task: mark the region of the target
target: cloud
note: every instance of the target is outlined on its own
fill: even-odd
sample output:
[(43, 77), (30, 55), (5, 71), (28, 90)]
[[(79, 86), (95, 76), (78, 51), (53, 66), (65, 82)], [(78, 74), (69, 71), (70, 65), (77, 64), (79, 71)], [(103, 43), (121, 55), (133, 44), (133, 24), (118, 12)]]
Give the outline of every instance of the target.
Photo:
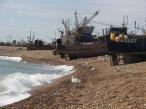
[[(61, 20), (64, 19), (70, 18), (74, 19), (73, 13), (76, 8), (81, 14), (84, 13), (93, 12), (97, 10), (101, 10), (99, 14), (94, 20), (112, 24), (121, 24), (124, 15), (128, 15), (130, 19), (138, 19), (143, 22), (146, 18), (146, 14), (145, 16), (146, 11), (145, 9), (146, 5), (146, 1), (144, 0), (92, 0), (0, 0), (0, 13), (1, 17), (0, 24), (0, 36), (3, 36), (7, 34), (12, 34), (17, 38), (24, 35), (30, 28), (36, 32), (42, 37), (49, 36), (53, 37), (55, 29), (56, 29), (61, 26)], [(102, 28), (102, 26), (98, 25), (97, 24), (97, 28)]]
[(102, 9), (104, 12), (109, 13), (112, 15), (114, 12), (116, 15), (123, 14), (123, 15), (126, 14), (124, 15), (128, 14), (134, 16), (136, 16), (140, 14), (143, 16), (145, 16), (144, 14), (146, 11), (145, 9), (146, 5), (146, 1), (144, 0), (106, 0), (108, 1), (100, 0), (86, 0), (86, 2), (85, 0), (86, 4), (88, 4), (91, 9), (93, 9), (97, 7), (100, 9)]

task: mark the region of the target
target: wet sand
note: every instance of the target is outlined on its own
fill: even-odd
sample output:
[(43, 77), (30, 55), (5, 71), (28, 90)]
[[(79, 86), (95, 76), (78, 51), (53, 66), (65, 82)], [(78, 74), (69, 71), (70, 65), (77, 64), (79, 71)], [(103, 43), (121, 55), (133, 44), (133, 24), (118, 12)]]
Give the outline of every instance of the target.
[[(76, 70), (73, 74), (68, 75), (56, 80), (51, 84), (40, 87), (33, 91), (32, 96), (24, 100), (2, 107), (0, 109), (146, 109), (146, 62), (137, 63), (133, 64), (125, 65), (114, 66), (110, 66), (108, 57), (104, 56), (105, 57), (97, 57), (85, 59), (78, 59), (70, 61), (66, 61), (57, 57), (52, 55), (52, 51), (38, 51), (40, 50), (32, 51), (28, 51), (21, 49), (16, 48), (12, 48), (6, 49), (6, 47), (0, 47), (0, 55), (16, 56), (20, 56), (25, 60), (30, 62), (41, 63), (47, 63), (56, 65), (59, 64), (74, 65)], [(73, 75), (81, 80), (81, 84), (75, 84), (71, 83), (71, 75)]]

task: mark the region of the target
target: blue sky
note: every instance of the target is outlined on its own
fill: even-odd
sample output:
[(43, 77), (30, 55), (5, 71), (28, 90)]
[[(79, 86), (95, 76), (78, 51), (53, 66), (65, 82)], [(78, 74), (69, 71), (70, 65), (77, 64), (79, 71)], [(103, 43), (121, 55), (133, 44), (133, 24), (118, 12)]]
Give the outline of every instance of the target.
[[(58, 36), (54, 33), (57, 32), (57, 29), (62, 27), (61, 21), (64, 19), (70, 18), (73, 22), (74, 16), (74, 9), (78, 10), (79, 15), (80, 15), (80, 19), (85, 16), (81, 15), (80, 14), (88, 14), (92, 12), (95, 12), (96, 10), (100, 10), (100, 12), (98, 16), (93, 20), (103, 22), (109, 24), (113, 24), (117, 25), (121, 24), (124, 15), (128, 15), (129, 17), (129, 23), (134, 23), (132, 22), (136, 19), (142, 24), (146, 18), (146, 1), (144, 0), (0, 0), (0, 40), (7, 40), (7, 36), (11, 35), (13, 40), (14, 39), (25, 39), (28, 34), (30, 29), (35, 32), (37, 38), (40, 38), (44, 40), (49, 40)], [(92, 23), (96, 26), (95, 33), (98, 33), (104, 26), (97, 24)]]

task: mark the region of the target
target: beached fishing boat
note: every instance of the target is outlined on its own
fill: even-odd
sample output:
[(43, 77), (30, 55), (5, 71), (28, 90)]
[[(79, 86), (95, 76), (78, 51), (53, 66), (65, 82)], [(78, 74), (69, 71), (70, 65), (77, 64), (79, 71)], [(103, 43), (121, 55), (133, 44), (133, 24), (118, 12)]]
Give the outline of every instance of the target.
[(111, 64), (114, 65), (118, 64), (121, 59), (122, 59), (123, 63), (123, 64), (135, 62), (142, 61), (146, 60), (146, 36), (145, 34), (141, 35), (131, 34), (127, 34), (127, 28), (125, 27), (113, 27), (111, 28), (110, 29), (110, 30), (106, 36), (105, 34), (106, 40), (107, 49), (109, 56), (110, 54), (111, 60)]
[(76, 20), (75, 24), (77, 25), (74, 26), (76, 27), (71, 30), (69, 28), (66, 21), (63, 21), (63, 24), (65, 28), (65, 31), (60, 31), (61, 34), (59, 39), (57, 39), (56, 49), (54, 50), (54, 54), (56, 54), (60, 55), (61, 58), (65, 58), (67, 60), (75, 58), (84, 58), (98, 56), (106, 53), (106, 50), (105, 41), (100, 40), (93, 35), (92, 35), (94, 28), (94, 26), (89, 26), (88, 23), (100, 12), (96, 11), (92, 16), (88, 18), (86, 16), (79, 24), (78, 22), (76, 14), (77, 14), (75, 11), (75, 18)]

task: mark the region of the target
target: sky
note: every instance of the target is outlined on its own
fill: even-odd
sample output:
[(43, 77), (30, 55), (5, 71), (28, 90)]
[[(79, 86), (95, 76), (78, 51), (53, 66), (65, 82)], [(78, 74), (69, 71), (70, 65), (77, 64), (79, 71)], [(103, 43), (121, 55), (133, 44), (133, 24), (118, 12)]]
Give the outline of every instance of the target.
[(144, 21), (146, 20), (146, 0), (0, 0), (0, 41), (8, 41), (11, 35), (11, 41), (12, 39), (21, 40), (21, 39), (25, 40), (28, 35), (30, 30), (34, 32), (37, 39), (38, 38), (46, 41), (50, 41), (55, 38), (59, 37), (58, 32), (58, 28), (61, 29), (63, 28), (62, 23), (62, 19), (66, 19), (70, 18), (71, 24), (74, 22), (74, 11), (77, 10), (79, 20), (80, 20), (86, 16), (89, 17), (97, 10), (101, 11), (99, 13), (91, 24), (95, 25), (96, 27), (94, 31), (95, 34), (101, 31), (102, 28), (105, 28), (105, 25), (101, 25), (94, 22), (95, 21), (102, 22), (108, 24), (119, 25), (122, 23), (124, 16), (128, 15), (129, 21), (129, 27), (132, 28), (134, 20), (137, 20), (139, 23), (144, 25)]

